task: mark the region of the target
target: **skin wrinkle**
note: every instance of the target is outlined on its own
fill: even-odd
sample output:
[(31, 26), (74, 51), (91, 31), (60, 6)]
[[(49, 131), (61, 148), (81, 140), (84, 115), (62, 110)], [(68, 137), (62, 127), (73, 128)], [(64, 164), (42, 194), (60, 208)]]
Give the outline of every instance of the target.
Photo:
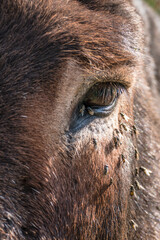
[[(129, 1), (122, 0), (84, 1), (72, 0), (68, 1), (60, 0), (25, 1), (19, 0), (2, 0), (0, 6), (0, 69), (1, 73), (0, 86), (0, 137), (1, 141), (0, 150), (0, 239), (25, 239), (94, 240), (125, 240), (154, 239), (159, 240), (159, 212), (158, 208), (159, 190), (159, 140), (159, 117), (156, 110), (157, 105), (154, 99), (157, 95), (152, 94), (152, 84), (148, 85), (148, 73), (144, 71), (148, 68), (152, 75), (149, 81), (155, 81), (153, 68), (144, 61), (146, 52), (144, 44), (142, 22)], [(71, 132), (69, 128), (74, 111), (92, 85), (96, 82), (121, 82), (126, 88), (113, 111), (107, 118), (97, 118), (87, 124), (79, 131)], [(152, 171), (150, 178), (142, 171), (135, 177), (135, 168), (148, 169)], [(136, 189), (135, 180), (142, 185), (144, 189)], [(132, 130), (135, 124), (139, 135)], [(108, 172), (104, 175), (104, 168), (107, 164)], [(135, 194), (131, 195), (131, 185)], [(136, 150), (139, 158), (135, 154)]]

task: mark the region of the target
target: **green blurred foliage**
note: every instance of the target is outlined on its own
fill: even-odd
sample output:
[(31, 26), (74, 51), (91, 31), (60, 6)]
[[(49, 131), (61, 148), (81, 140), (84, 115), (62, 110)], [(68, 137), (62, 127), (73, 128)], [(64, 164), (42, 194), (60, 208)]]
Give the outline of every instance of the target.
[(160, 14), (160, 0), (144, 0), (151, 6)]

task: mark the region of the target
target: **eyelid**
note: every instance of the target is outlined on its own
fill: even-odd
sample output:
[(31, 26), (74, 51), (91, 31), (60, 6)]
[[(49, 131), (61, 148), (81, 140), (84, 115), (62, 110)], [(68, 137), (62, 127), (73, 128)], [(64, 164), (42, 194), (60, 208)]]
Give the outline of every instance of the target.
[(100, 72), (94, 73), (96, 74), (89, 77), (85, 79), (88, 83), (90, 82), (93, 86), (96, 83), (102, 82), (111, 83), (119, 83), (121, 84), (127, 89), (131, 87), (133, 80), (133, 75), (131, 71), (131, 69), (128, 69), (127, 67), (123, 69), (114, 69), (107, 71), (106, 71), (102, 73), (102, 71)]
[[(94, 116), (101, 117), (101, 118), (106, 117), (111, 114), (111, 111), (112, 113), (114, 106), (115, 108), (116, 102), (117, 99), (115, 98), (111, 105), (105, 106), (92, 106), (91, 109), (94, 113)], [(89, 108), (88, 106), (87, 110)]]
[(92, 80), (94, 84), (93, 85), (96, 83), (117, 83), (121, 84), (127, 89), (131, 87), (131, 82), (126, 79), (122, 78), (121, 78), (117, 76), (114, 78), (106, 78), (106, 76), (100, 76), (102, 77), (97, 77), (93, 79)]

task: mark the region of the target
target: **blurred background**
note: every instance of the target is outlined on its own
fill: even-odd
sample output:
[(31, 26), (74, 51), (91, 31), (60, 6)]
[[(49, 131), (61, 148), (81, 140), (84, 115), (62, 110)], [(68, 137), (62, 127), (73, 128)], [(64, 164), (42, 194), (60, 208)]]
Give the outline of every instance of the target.
[(160, 0), (144, 0), (151, 6), (160, 14)]

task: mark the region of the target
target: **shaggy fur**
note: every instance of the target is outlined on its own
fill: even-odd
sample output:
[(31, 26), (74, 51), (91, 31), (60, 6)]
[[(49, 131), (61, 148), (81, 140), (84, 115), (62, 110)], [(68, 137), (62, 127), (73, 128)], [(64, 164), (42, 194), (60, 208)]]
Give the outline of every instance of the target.
[[(152, 37), (158, 34), (155, 18), (160, 19), (151, 10), (140, 1), (114, 0), (45, 0), (39, 1), (25, 0), (0, 0), (0, 239), (32, 239), (47, 240), (51, 239), (68, 240), (105, 240), (140, 240), (159, 240), (160, 233), (159, 176), (160, 140), (159, 131), (159, 113), (158, 104), (159, 68), (154, 68), (158, 64), (160, 51), (156, 42), (152, 42)], [(124, 85), (125, 91), (120, 97), (114, 111), (107, 118), (95, 118), (78, 131), (73, 131), (73, 121), (77, 108), (90, 88), (97, 82), (118, 82)], [(104, 173), (104, 169), (107, 164), (109, 170)], [(144, 17), (143, 22), (138, 14)], [(144, 12), (138, 12), (141, 8)]]

